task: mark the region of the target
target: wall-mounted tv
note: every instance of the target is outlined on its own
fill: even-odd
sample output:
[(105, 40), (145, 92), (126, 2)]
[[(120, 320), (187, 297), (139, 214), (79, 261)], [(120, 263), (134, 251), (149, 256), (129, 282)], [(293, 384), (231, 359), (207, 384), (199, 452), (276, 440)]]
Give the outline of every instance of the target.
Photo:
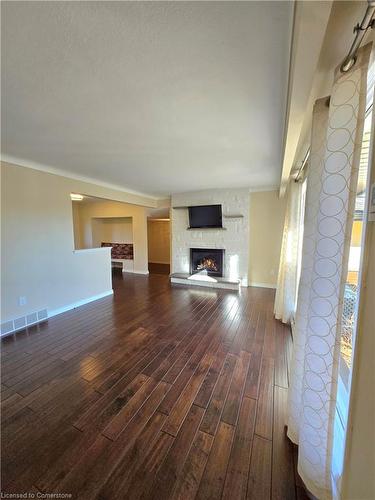
[(192, 206), (188, 208), (189, 212), (189, 228), (222, 228), (222, 205), (207, 205), (205, 206)]

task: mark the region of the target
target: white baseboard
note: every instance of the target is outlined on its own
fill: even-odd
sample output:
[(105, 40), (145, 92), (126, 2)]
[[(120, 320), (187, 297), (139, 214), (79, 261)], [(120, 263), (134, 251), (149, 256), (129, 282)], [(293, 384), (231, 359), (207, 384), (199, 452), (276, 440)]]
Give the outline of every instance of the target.
[(76, 302), (67, 305), (48, 312), (48, 317), (52, 317), (63, 313), (68, 311), (79, 307), (89, 303), (100, 299), (113, 294), (113, 290), (112, 289), (107, 291)]
[(123, 270), (123, 273), (131, 273), (135, 274), (148, 275), (149, 273), (148, 269), (147, 271), (131, 270)]
[(255, 282), (251, 282), (250, 281), (249, 286), (254, 287), (258, 287), (272, 289), (276, 289), (277, 287), (277, 285), (275, 284), (271, 284)]

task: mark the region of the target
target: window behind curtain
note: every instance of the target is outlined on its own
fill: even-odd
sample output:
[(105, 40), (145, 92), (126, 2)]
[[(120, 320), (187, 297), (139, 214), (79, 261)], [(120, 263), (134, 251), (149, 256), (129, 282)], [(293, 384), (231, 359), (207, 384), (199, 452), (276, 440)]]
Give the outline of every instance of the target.
[(369, 175), (369, 155), (371, 128), (372, 105), (367, 113), (364, 127), (358, 180), (356, 193), (355, 210), (352, 232), (347, 275), (343, 303), (342, 327), (341, 340), (341, 361), (340, 371), (344, 384), (348, 386), (352, 361), (353, 347), (354, 343), (359, 299), (360, 275), (361, 265), (363, 250), (363, 239), (366, 214), (366, 196), (368, 191)]

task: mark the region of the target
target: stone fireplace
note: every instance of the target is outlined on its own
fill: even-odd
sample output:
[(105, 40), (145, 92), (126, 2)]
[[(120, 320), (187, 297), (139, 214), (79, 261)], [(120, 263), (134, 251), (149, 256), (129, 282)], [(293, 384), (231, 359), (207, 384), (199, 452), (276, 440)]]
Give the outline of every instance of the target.
[[(172, 194), (171, 203), (171, 282), (180, 284), (239, 290), (238, 282), (243, 286), (247, 286), (249, 255), (249, 189), (242, 189), (208, 190), (193, 192)], [(222, 205), (222, 227), (214, 228), (190, 228), (189, 206)]]
[(190, 274), (202, 274), (210, 276), (221, 277), (223, 276), (224, 254), (224, 249), (214, 249), (194, 248), (190, 248)]

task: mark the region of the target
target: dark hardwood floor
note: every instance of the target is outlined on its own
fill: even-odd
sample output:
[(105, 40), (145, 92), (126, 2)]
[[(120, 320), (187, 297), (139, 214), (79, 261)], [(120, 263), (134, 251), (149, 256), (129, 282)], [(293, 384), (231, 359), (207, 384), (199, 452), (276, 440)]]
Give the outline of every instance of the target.
[(249, 498), (257, 500), (305, 498), (296, 476), (293, 447), (285, 436), (284, 416), (288, 382), (288, 362), (291, 345), (290, 330), (272, 318), (274, 291), (260, 288), (242, 289), (241, 293), (170, 285), (166, 275), (153, 274), (145, 277), (114, 272), (114, 295), (53, 318), (46, 323), (2, 340), (2, 492), (39, 492), (72, 494), (71, 498), (100, 499), (236, 499)]
[(169, 275), (170, 273), (170, 265), (168, 264), (163, 264), (153, 263), (149, 262), (148, 265), (149, 273), (152, 274), (165, 274)]

